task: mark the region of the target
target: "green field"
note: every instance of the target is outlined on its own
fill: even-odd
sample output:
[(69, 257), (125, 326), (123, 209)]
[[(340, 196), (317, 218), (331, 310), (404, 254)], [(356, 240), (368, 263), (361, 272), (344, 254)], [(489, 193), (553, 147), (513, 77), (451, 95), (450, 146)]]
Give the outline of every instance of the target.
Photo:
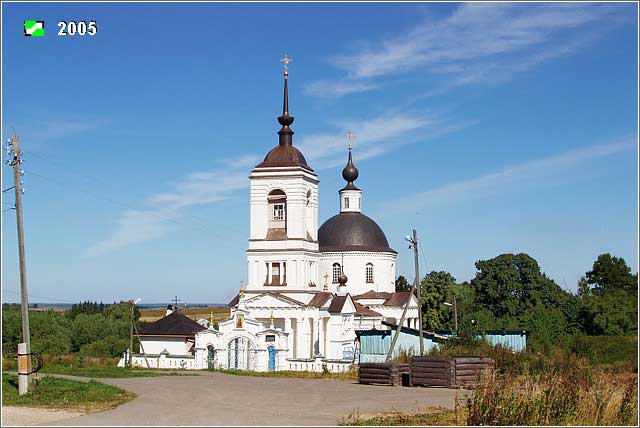
[(86, 413), (102, 411), (114, 408), (134, 398), (135, 395), (119, 388), (94, 381), (85, 382), (51, 377), (40, 377), (35, 380), (31, 391), (23, 396), (18, 396), (18, 377), (13, 375), (3, 374), (2, 383), (2, 406), (19, 406), (78, 411)]

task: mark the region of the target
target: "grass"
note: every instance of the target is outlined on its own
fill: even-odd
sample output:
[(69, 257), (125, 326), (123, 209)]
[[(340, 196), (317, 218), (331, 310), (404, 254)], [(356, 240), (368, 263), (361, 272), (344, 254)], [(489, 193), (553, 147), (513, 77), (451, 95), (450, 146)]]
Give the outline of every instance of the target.
[(94, 381), (85, 382), (49, 377), (38, 377), (34, 379), (32, 390), (22, 396), (18, 396), (18, 376), (3, 374), (2, 381), (2, 406), (16, 406), (46, 408), (51, 409), (77, 411), (85, 413), (97, 412), (114, 408), (134, 398), (135, 395), (119, 388)]
[(556, 369), (544, 374), (530, 375), (494, 374), (486, 377), (468, 401), (468, 425), (597, 425), (620, 426), (629, 425), (638, 426), (638, 377), (636, 373), (614, 374), (602, 371), (593, 371), (586, 367), (577, 364), (572, 368)]
[(386, 412), (371, 418), (365, 418), (357, 412), (352, 413), (346, 417), (339, 420), (337, 425), (350, 426), (444, 426), (459, 425), (465, 421), (457, 416), (455, 410), (448, 409), (441, 407), (427, 408), (423, 411), (414, 413), (390, 412)]
[(183, 371), (171, 370), (162, 370), (139, 368), (127, 368), (111, 366), (70, 367), (68, 366), (44, 366), (40, 373), (59, 374), (95, 378), (120, 378), (143, 377), (172, 376), (196, 376), (196, 373), (187, 373)]
[(213, 369), (209, 371), (240, 376), (261, 377), (292, 378), (320, 379), (357, 380), (357, 370), (352, 370), (348, 372), (341, 373), (321, 372), (299, 371), (285, 371), (263, 372), (251, 371), (233, 370)]

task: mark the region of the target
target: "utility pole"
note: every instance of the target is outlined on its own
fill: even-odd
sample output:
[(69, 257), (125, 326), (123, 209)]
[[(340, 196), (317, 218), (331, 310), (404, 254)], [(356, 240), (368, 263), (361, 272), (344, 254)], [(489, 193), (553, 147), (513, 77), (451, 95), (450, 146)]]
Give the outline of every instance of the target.
[(458, 323), (457, 306), (457, 302), (456, 297), (454, 294), (453, 302), (454, 302), (453, 306), (454, 310), (454, 317), (455, 325), (456, 337), (458, 334)]
[(134, 319), (134, 304), (133, 300), (129, 300), (130, 312), (130, 333), (128, 363), (128, 367), (130, 368), (132, 367), (133, 357), (133, 341)]
[(424, 355), (423, 328), (422, 310), (421, 308), (422, 304), (421, 297), (421, 288), (419, 270), (419, 256), (417, 231), (413, 228), (413, 238), (411, 242), (413, 246), (414, 252), (415, 276), (415, 281), (417, 290), (418, 308), (419, 328), (420, 350), (420, 356)]
[[(24, 240), (22, 204), (22, 187), (21, 176), (23, 172), (21, 169), (22, 160), (21, 158), (22, 154), (19, 147), (18, 136), (14, 134), (11, 138), (10, 142), (11, 150), (11, 159), (7, 163), (13, 167), (14, 183), (15, 205), (17, 224), (17, 229), (21, 294), (21, 304), (22, 326), (23, 343), (25, 344), (26, 364), (26, 371), (28, 374), (31, 370), (30, 354), (31, 352), (30, 343), (30, 333), (28, 313), (28, 300), (26, 270)], [(27, 375), (24, 384), (24, 391), (19, 394), (26, 393), (31, 382), (31, 376)]]
[(389, 362), (393, 353), (394, 348), (404, 323), (407, 310), (415, 291), (418, 287), (418, 303), (419, 325), (420, 355), (424, 355), (423, 331), (422, 322), (421, 299), (421, 294), (419, 284), (418, 244), (417, 231), (414, 228), (413, 233), (413, 237), (406, 236), (405, 239), (413, 246), (414, 252), (415, 270), (416, 276), (410, 290), (410, 294), (409, 298), (405, 304), (397, 329), (394, 335), (388, 352), (385, 361)]

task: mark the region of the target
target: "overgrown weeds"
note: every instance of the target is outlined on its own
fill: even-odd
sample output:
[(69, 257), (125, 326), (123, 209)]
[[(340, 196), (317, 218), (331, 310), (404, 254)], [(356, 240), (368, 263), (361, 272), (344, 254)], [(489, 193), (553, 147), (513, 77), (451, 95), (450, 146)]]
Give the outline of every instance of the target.
[(638, 399), (637, 374), (613, 374), (600, 371), (595, 372), (577, 361), (572, 365), (560, 365), (545, 374), (526, 374), (498, 373), (486, 374), (472, 396), (468, 399), (468, 425), (637, 425)]

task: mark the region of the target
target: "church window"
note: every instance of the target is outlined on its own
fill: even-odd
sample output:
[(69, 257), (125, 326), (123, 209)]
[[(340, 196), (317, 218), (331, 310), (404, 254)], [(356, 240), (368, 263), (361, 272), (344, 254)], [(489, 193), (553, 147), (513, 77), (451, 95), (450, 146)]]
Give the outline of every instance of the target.
[(308, 189), (306, 197), (306, 202), (307, 206), (310, 205), (312, 193), (310, 189), (309, 191)]
[(273, 216), (273, 220), (284, 220), (284, 204), (274, 204)]
[(371, 263), (367, 263), (366, 266), (366, 282), (369, 283), (373, 283), (374, 281), (374, 271), (373, 264)]
[(265, 341), (268, 342), (275, 342), (275, 335), (266, 335), (265, 337)]
[(267, 197), (268, 205), (268, 229), (286, 229), (286, 211), (287, 213), (286, 195), (281, 189), (275, 189), (270, 192)]
[(332, 277), (332, 281), (334, 284), (339, 282), (338, 279), (341, 273), (341, 267), (339, 263), (334, 263), (333, 266), (332, 273), (333, 273)]
[(281, 273), (280, 267), (280, 263), (272, 263), (272, 270), (271, 285), (280, 285)]
[(344, 205), (345, 209), (348, 209), (349, 207), (349, 198), (344, 198)]

